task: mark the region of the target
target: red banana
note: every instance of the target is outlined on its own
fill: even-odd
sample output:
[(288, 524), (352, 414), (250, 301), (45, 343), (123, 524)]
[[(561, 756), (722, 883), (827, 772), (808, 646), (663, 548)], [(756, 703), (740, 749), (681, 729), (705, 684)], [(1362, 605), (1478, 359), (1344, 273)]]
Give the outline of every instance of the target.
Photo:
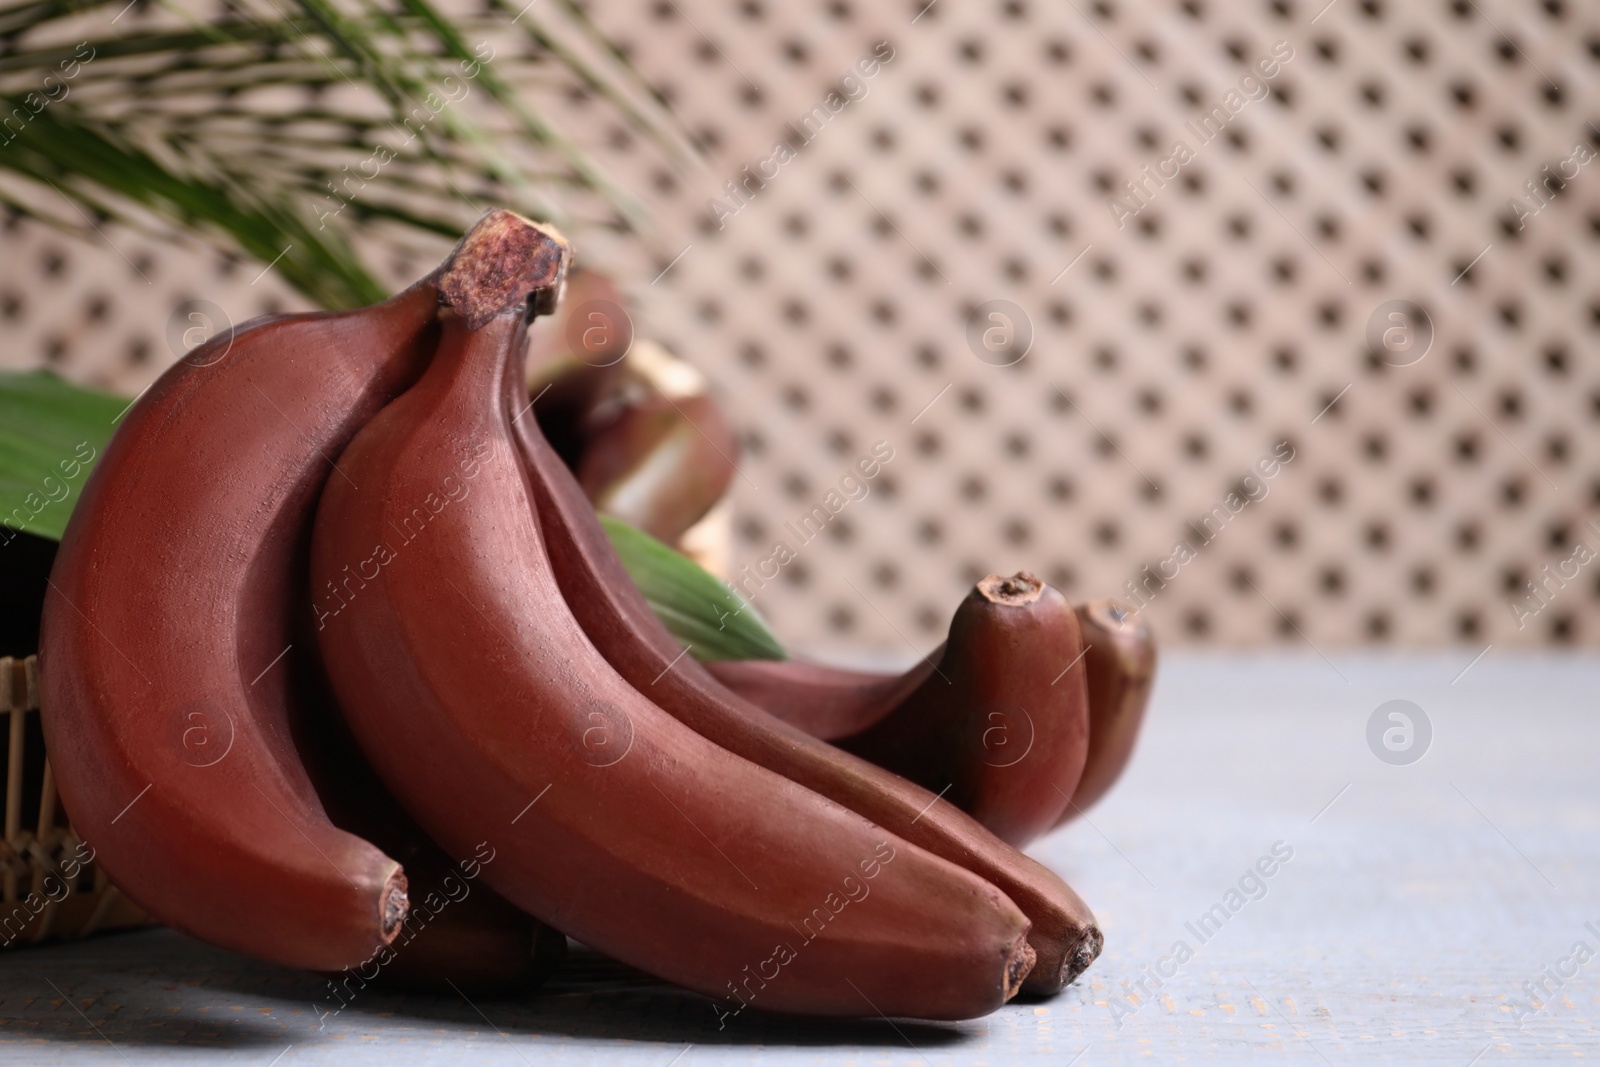
[[(1099, 600), (1074, 607), (1082, 635), (1089, 726), (1086, 762), (1071, 800), (1054, 825), (1061, 825), (1100, 799), (1116, 783), (1135, 747), (1154, 676), (1156, 650), (1149, 627), (1117, 600)], [(944, 645), (901, 675), (847, 670), (802, 660), (714, 661), (704, 666), (723, 683), (766, 712), (796, 726), (815, 737), (836, 742), (858, 735), (893, 714), (935, 674), (933, 669), (947, 653)], [(1069, 648), (1051, 655), (1060, 663), (1070, 662)]]
[(672, 715), (714, 743), (825, 796), (919, 846), (960, 865), (1002, 889), (1034, 924), (1030, 940), (1038, 960), (1022, 987), (1030, 992), (1055, 993), (1083, 971), (1098, 955), (1104, 940), (1089, 908), (1059, 876), (1001, 842), (972, 819), (916, 785), (775, 721), (716, 681), (665, 629), (629, 578), (582, 490), (534, 424), (524, 419), (516, 423), (518, 441), (529, 470), (551, 561), (567, 604), (599, 652), (631, 684)]
[(1002, 839), (1019, 847), (1053, 827), (1067, 808), (1083, 771), (1089, 744), (1089, 721), (1078, 616), (1060, 593), (1025, 572), (1009, 578), (991, 575), (978, 582), (955, 612), (942, 656), (918, 689), (865, 730), (835, 742), (843, 748), (947, 797)]
[(706, 740), (661, 711), (610, 668), (573, 619), (546, 554), (526, 472), (513, 445), (511, 395), (520, 391), (525, 319), (517, 294), (553, 290), (567, 255), (560, 237), (504, 214), (505, 242), (528, 266), (503, 272), (493, 292), (441, 280), (448, 303), (439, 350), (422, 380), (369, 424), (340, 458), (351, 481), (330, 482), (319, 505), (311, 559), (323, 659), (353, 734), (395, 796), (448, 853), (465, 855), (486, 840), (497, 856), (480, 875), (511, 901), (603, 952), (704, 993), (793, 1012), (964, 1018), (994, 1010), (1010, 995), (1031, 963), (1025, 916), (994, 886)]
[(739, 443), (724, 414), (708, 394), (705, 379), (657, 345), (636, 339), (621, 293), (608, 277), (594, 270), (572, 270), (565, 299), (549, 319), (530, 330), (529, 395), (537, 400), (535, 415), (547, 439), (572, 469), (597, 507), (645, 531), (665, 543), (674, 544), (721, 500), (732, 482)]
[(1155, 673), (1156, 649), (1149, 625), (1119, 601), (1106, 599), (1083, 605), (1077, 609), (1087, 650), (1086, 659), (1090, 725), (1087, 763), (1070, 806), (1062, 815), (1058, 825), (1084, 812), (1110, 791), (1127, 765), (1138, 738)]
[(306, 535), (322, 482), (345, 477), (331, 463), (358, 428), (418, 376), (431, 350), (438, 293), (431, 278), (382, 304), (354, 312), (268, 317), (213, 339), (166, 372), (131, 408), (98, 462), (69, 523), (52, 572), (43, 614), (40, 657), (44, 733), (65, 809), (119, 889), (157, 920), (211, 942), (285, 964), (332, 971), (361, 963), (392, 939), (407, 911), (406, 879), (393, 858), (330, 823), (291, 742), (288, 679), (280, 661), (290, 643)]

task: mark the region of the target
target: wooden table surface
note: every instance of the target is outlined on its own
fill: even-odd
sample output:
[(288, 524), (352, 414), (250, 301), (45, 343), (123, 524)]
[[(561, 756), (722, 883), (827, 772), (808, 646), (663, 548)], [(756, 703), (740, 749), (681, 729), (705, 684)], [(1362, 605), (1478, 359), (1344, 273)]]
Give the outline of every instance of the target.
[[(1034, 854), (1067, 875), (1100, 915), (1107, 951), (1084, 979), (1054, 1000), (1012, 1004), (982, 1021), (935, 1025), (883, 1019), (844, 1023), (745, 1014), (719, 1032), (711, 1003), (579, 950), (561, 978), (531, 997), (479, 1000), (365, 994), (318, 1028), (321, 981), (210, 948), (164, 930), (0, 955), (0, 1064), (168, 1062), (295, 1065), (333, 1063), (617, 1064), (692, 1067), (714, 1064), (1081, 1064), (1201, 1062), (1499, 1064), (1600, 1058), (1600, 657), (1503, 657), (1492, 651), (1468, 668), (1472, 653), (1400, 657), (1170, 657), (1163, 666), (1142, 747), (1119, 788), (1084, 820), (1036, 844)], [(1389, 700), (1411, 701), (1432, 728), (1423, 757), (1408, 764), (1385, 762), (1368, 742), (1369, 720)], [(1424, 732), (1414, 710), (1411, 752), (1375, 747), (1394, 760), (1418, 752)]]

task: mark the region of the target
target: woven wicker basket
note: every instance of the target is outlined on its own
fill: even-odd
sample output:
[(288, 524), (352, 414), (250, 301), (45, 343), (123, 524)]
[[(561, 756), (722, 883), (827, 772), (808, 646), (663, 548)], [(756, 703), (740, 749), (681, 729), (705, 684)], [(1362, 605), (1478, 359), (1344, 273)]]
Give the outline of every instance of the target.
[(93, 860), (92, 848), (73, 831), (60, 807), (38, 717), (37, 659), (31, 656), (21, 660), (0, 656), (0, 712), (9, 715), (3, 843), (0, 847), (0, 866), (3, 870), (3, 903), (0, 907), (0, 950), (53, 940), (81, 938), (95, 933), (146, 925), (150, 920), (111, 884)]

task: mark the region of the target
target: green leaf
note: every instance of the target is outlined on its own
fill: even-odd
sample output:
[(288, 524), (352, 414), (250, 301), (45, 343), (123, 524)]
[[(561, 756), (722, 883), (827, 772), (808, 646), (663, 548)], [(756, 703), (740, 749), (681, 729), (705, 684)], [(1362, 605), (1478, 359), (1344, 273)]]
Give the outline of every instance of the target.
[(702, 661), (733, 659), (786, 659), (786, 653), (751, 606), (738, 593), (674, 549), (619, 519), (601, 514), (600, 519), (623, 564), (649, 604), (674, 636), (685, 643), (694, 657)]
[(60, 539), (84, 481), (113, 431), (114, 421), (129, 405), (126, 399), (72, 385), (48, 371), (16, 372), (0, 371), (0, 488), (0, 525), (48, 538)]

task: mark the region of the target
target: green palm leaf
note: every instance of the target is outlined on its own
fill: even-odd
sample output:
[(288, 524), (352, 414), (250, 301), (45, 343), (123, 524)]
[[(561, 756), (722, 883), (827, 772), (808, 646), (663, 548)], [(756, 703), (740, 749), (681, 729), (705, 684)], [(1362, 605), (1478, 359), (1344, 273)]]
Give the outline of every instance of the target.
[[(376, 241), (404, 244), (407, 234), (447, 238), (462, 231), (490, 199), (576, 231), (597, 225), (643, 232), (650, 223), (641, 203), (538, 107), (529, 95), (576, 87), (595, 93), (676, 166), (694, 159), (692, 143), (617, 50), (608, 47), (575, 4), (548, 5), (507, 18), (451, 20), (426, 0), (398, 0), (394, 7), (367, 0), (233, 0), (221, 16), (202, 20), (184, 3), (166, 3), (145, 20), (116, 0), (37, 0), (0, 8), (0, 34), (10, 43), (0, 68), (0, 202), (92, 241), (108, 219), (167, 237), (189, 234), (274, 267), (289, 284), (326, 308), (372, 303), (384, 290), (357, 250)], [(486, 62), (473, 36), (503, 33), (510, 21), (555, 62), (531, 65), (506, 53)], [(473, 107), (439, 106), (438, 87), (470, 70)], [(271, 99), (271, 90), (299, 91), (302, 107)], [(41, 88), (54, 84), (60, 95), (41, 104)]]

